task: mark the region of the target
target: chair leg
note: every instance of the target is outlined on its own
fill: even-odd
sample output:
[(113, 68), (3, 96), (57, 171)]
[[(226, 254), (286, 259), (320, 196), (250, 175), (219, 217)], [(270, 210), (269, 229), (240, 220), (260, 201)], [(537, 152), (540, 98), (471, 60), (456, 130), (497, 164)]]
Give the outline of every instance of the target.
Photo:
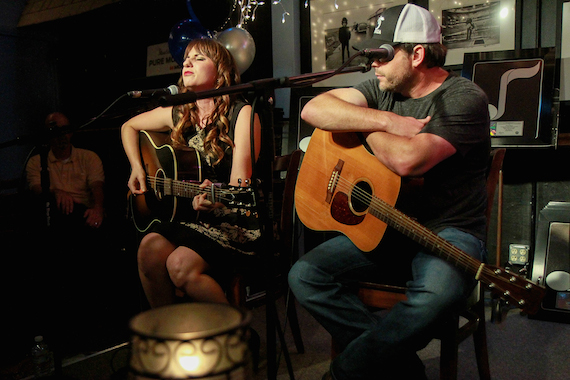
[(229, 303), (235, 307), (241, 308), (245, 306), (246, 296), (245, 291), (245, 287), (243, 284), (244, 279), (242, 274), (235, 274), (232, 278), (227, 291), (226, 294)]
[(449, 326), (444, 326), (441, 337), (440, 369), (440, 380), (457, 380), (458, 350), (457, 338), (456, 334), (459, 321), (459, 317), (455, 317), (450, 320)]
[(295, 298), (290, 290), (288, 290), (286, 300), (287, 298), (287, 313), (295, 345), (297, 352), (301, 354), (304, 353), (304, 346), (301, 333), (297, 312), (295, 302)]
[(275, 334), (278, 336), (281, 347), (281, 352), (284, 356), (290, 380), (295, 380), (294, 373), (291, 360), (279, 319), (275, 305), (273, 296), (268, 294), (266, 305), (266, 317), (267, 335), (266, 339), (267, 343), (268, 363), (268, 380), (277, 380), (277, 358)]
[[(479, 375), (481, 380), (490, 380), (490, 368), (489, 363), (487, 343), (486, 332), (485, 319), (481, 317), (477, 328), (473, 334), (474, 343), (475, 347), (475, 351)], [(482, 302), (479, 308), (478, 314), (484, 316), (484, 306)]]

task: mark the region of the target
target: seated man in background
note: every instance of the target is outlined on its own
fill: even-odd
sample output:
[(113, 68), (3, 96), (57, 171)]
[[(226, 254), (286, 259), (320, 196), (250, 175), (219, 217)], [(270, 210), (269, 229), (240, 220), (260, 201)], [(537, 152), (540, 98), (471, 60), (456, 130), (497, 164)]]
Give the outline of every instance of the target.
[[(42, 178), (42, 153), (31, 157), (26, 166), (27, 179), (29, 187), (35, 195), (42, 195), (44, 187), (49, 190), (49, 194), (45, 194), (47, 199), (55, 202), (50, 208), (50, 225), (56, 226), (62, 224), (70, 226), (85, 225), (94, 228), (99, 228), (103, 222), (104, 212), (104, 172), (101, 160), (96, 153), (89, 150), (74, 147), (71, 143), (72, 133), (58, 133), (57, 129), (69, 127), (69, 120), (63, 113), (56, 112), (47, 116), (45, 123), (50, 133), (49, 148), (46, 161), (49, 177)], [(41, 182), (46, 181), (50, 183)]]
[[(45, 318), (34, 322), (32, 328), (36, 328), (37, 333), (57, 338), (59, 347), (65, 351), (90, 350), (98, 344), (98, 328), (106, 323), (108, 311), (104, 309), (110, 301), (117, 275), (114, 270), (118, 263), (110, 247), (109, 230), (104, 225), (104, 187), (105, 179), (102, 161), (96, 153), (90, 150), (74, 147), (71, 142), (72, 135), (68, 118), (62, 113), (56, 112), (48, 115), (45, 121), (45, 144), (39, 154), (32, 156), (26, 166), (27, 183), (32, 195), (28, 207), (34, 220), (27, 219), (27, 237), (30, 281), (35, 287), (29, 303), (50, 311)], [(86, 339), (84, 325), (89, 325), (93, 335)], [(42, 170), (47, 167), (47, 174)]]

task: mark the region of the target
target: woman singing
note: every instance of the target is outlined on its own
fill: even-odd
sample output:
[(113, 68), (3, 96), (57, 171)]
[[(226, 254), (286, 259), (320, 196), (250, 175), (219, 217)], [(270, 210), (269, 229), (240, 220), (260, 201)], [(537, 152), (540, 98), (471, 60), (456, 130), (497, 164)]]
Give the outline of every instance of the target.
[[(237, 260), (253, 254), (251, 244), (260, 235), (250, 214), (248, 218), (237, 210), (209, 201), (205, 192), (193, 198), (192, 208), (181, 221), (157, 223), (149, 233), (143, 237), (138, 250), (138, 268), (143, 290), (152, 308), (173, 303), (178, 289), (195, 301), (227, 303), (223, 288), (216, 279), (223, 277)], [(143, 130), (156, 132), (169, 131), (173, 147), (190, 147), (199, 152), (204, 180), (200, 186), (204, 188), (217, 183), (234, 186), (246, 186), (252, 174), (252, 166), (259, 155), (261, 138), (261, 128), (258, 116), (254, 118), (253, 139), (256, 158), (252, 160), (251, 137), (251, 106), (229, 95), (222, 95), (179, 106), (159, 107), (136, 116), (126, 122), (122, 127), (121, 135), (124, 148), (132, 169), (128, 184), (130, 190), (135, 196), (147, 192), (146, 175), (139, 149), (139, 131)], [(209, 39), (197, 39), (190, 42), (185, 51), (182, 73), (178, 83), (181, 92), (210, 90), (237, 84), (240, 80), (235, 61), (228, 50), (216, 41)]]

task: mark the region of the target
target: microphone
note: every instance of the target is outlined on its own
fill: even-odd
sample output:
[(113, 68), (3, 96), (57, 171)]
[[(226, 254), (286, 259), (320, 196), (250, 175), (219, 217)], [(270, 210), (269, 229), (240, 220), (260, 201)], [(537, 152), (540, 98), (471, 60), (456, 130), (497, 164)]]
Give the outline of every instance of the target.
[(371, 60), (380, 60), (386, 62), (392, 60), (394, 57), (394, 49), (391, 45), (387, 44), (383, 44), (378, 48), (365, 49), (361, 50), (361, 55), (365, 56)]
[(156, 89), (137, 91), (130, 91), (126, 94), (132, 98), (141, 98), (156, 97), (166, 95), (176, 95), (179, 91), (177, 85), (170, 85), (169, 87), (160, 89)]

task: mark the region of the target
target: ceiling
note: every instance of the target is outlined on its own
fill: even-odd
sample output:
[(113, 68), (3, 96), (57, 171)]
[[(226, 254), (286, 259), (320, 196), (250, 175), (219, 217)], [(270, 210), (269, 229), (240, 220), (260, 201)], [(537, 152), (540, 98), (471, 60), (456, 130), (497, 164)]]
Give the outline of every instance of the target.
[(80, 14), (115, 2), (119, 2), (121, 0), (24, 0), (26, 4), (18, 22), (18, 27), (35, 24)]

